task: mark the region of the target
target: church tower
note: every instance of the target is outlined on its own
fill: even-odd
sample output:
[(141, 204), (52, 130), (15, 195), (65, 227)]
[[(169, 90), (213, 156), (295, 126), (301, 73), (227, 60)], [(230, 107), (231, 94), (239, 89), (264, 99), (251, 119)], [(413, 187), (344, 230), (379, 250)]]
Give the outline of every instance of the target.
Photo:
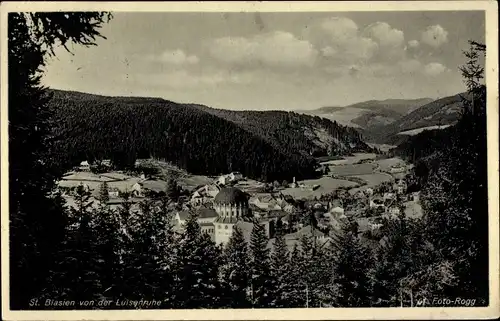
[(228, 187), (226, 188), (222, 188), (216, 196), (214, 200), (214, 209), (219, 217), (214, 221), (215, 231), (215, 240), (216, 244), (227, 244), (231, 236), (236, 223), (249, 215), (248, 195), (239, 189), (232, 187)]

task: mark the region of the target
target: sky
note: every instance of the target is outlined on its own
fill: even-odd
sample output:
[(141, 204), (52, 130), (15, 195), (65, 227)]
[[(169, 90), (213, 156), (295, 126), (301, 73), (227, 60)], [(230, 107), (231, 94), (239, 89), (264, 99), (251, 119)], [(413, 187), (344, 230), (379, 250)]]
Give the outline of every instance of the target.
[(343, 106), (367, 100), (431, 98), (445, 97), (466, 90), (457, 67), (464, 63), (462, 51), (468, 48), (467, 40), (485, 41), (484, 11), (398, 12), (362, 12), (202, 13), (114, 13), (113, 19), (99, 30), (106, 39), (97, 40), (97, 47), (69, 46), (70, 54), (60, 47), (56, 51), (56, 57), (50, 58), (44, 70), (43, 83), (53, 88), (116, 96), (136, 96), (159, 97), (182, 103), (200, 103), (216, 108), (239, 110), (309, 110), (327, 106)]

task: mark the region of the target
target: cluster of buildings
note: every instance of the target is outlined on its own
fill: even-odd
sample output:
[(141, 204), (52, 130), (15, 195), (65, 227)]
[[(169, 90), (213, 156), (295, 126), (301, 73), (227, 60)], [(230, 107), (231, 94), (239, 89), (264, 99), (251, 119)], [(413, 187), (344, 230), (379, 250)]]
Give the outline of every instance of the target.
[(135, 177), (124, 174), (120, 172), (114, 172), (95, 174), (88, 171), (68, 172), (58, 183), (58, 188), (65, 199), (67, 204), (72, 208), (76, 205), (74, 199), (77, 186), (82, 186), (86, 191), (90, 192), (92, 200), (96, 203), (99, 195), (101, 186), (106, 183), (108, 187), (108, 195), (109, 199), (108, 204), (113, 209), (118, 207), (124, 202), (120, 195), (123, 193), (129, 193), (131, 197), (129, 201), (133, 203), (137, 203), (144, 199), (148, 191), (158, 192), (165, 191), (167, 182), (155, 179), (147, 179), (143, 174), (139, 177)]
[[(240, 172), (234, 172), (216, 177), (212, 183), (199, 186), (193, 189), (189, 198), (180, 210), (175, 212), (173, 219), (176, 226), (181, 232), (189, 216), (194, 212), (203, 233), (207, 233), (216, 244), (226, 245), (237, 227), (241, 230), (248, 243), (255, 222), (262, 224), (269, 239), (268, 247), (272, 247), (277, 226), (281, 225), (287, 233), (284, 240), (291, 251), (304, 235), (311, 237), (315, 242), (325, 244), (331, 240), (332, 234), (340, 229), (349, 216), (355, 216), (339, 199), (332, 201), (306, 201), (305, 207), (313, 210), (317, 222), (316, 226), (299, 224), (296, 220), (297, 203), (291, 196), (275, 193), (262, 192), (259, 188), (253, 190), (245, 185), (246, 180)], [(108, 204), (113, 208), (119, 207), (122, 203), (121, 193), (127, 192), (132, 195), (131, 202), (137, 204), (146, 197), (147, 191), (161, 192), (166, 190), (167, 183), (161, 180), (147, 179), (144, 175), (134, 177), (118, 172), (95, 174), (90, 172), (89, 162), (82, 162), (77, 172), (68, 173), (58, 184), (69, 206), (74, 205), (73, 195), (75, 187), (82, 185), (96, 200), (101, 186), (105, 181), (108, 186), (109, 199)], [(397, 200), (406, 194), (407, 188), (404, 179), (396, 179), (387, 192), (381, 193), (370, 188), (364, 189), (359, 201), (363, 209), (377, 209), (382, 216), (395, 217), (401, 212)], [(294, 178), (289, 187), (296, 188), (316, 188), (298, 184)], [(400, 167), (394, 167), (395, 173), (400, 173)], [(372, 230), (377, 224), (367, 223)], [(108, 162), (103, 160), (102, 165), (109, 166)], [(262, 183), (252, 182), (248, 185), (257, 185)]]

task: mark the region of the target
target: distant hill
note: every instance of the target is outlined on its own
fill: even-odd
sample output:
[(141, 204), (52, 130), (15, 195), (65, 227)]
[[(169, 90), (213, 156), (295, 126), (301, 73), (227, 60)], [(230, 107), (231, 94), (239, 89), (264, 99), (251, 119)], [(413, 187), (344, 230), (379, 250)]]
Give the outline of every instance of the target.
[(158, 98), (126, 97), (110, 97), (67, 91), (51, 90), (50, 107), (54, 114), (52, 121), (54, 125), (54, 157), (67, 166), (86, 160), (110, 158), (116, 163), (127, 165), (139, 158), (153, 157), (166, 160), (194, 174), (215, 175), (232, 171), (239, 171), (251, 178), (266, 180), (289, 180), (294, 176), (298, 178), (314, 176), (317, 163), (314, 157), (327, 155), (348, 154), (357, 151), (367, 151), (371, 148), (361, 141), (359, 133), (353, 129), (344, 127), (325, 119), (285, 112), (228, 112), (194, 104), (181, 104)]
[(430, 98), (423, 98), (419, 99), (412, 99), (406, 100), (400, 99), (372, 100), (358, 103), (343, 107), (323, 107), (318, 109), (307, 111), (297, 111), (305, 114), (314, 115), (337, 121), (340, 124), (364, 129), (370, 127), (390, 124), (400, 118), (412, 111), (432, 101)]
[(363, 131), (363, 136), (367, 141), (377, 143), (398, 145), (404, 141), (411, 135), (415, 134), (419, 129), (423, 130), (427, 128), (432, 129), (443, 128), (447, 125), (453, 125), (459, 118), (459, 114), (462, 107), (462, 97), (467, 97), (465, 93), (455, 95), (439, 99), (418, 108), (406, 115), (387, 125), (370, 126)]

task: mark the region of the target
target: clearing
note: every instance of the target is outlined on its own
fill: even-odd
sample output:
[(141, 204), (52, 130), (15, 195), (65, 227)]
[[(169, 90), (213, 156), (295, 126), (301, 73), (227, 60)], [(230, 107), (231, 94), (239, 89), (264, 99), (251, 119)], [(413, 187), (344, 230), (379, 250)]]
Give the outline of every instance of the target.
[(332, 175), (341, 176), (345, 176), (360, 175), (369, 174), (373, 173), (376, 167), (377, 166), (371, 163), (364, 163), (362, 164), (352, 164), (340, 165), (330, 166), (330, 174)]
[(300, 184), (302, 183), (308, 186), (319, 185), (320, 187), (313, 191), (307, 188), (286, 188), (280, 192), (285, 195), (289, 195), (296, 199), (309, 198), (319, 197), (319, 196), (333, 192), (336, 189), (340, 187), (354, 187), (358, 185), (357, 183), (339, 179), (335, 179), (330, 177), (322, 177), (322, 178), (310, 180), (306, 180), (298, 182), (296, 182)]

